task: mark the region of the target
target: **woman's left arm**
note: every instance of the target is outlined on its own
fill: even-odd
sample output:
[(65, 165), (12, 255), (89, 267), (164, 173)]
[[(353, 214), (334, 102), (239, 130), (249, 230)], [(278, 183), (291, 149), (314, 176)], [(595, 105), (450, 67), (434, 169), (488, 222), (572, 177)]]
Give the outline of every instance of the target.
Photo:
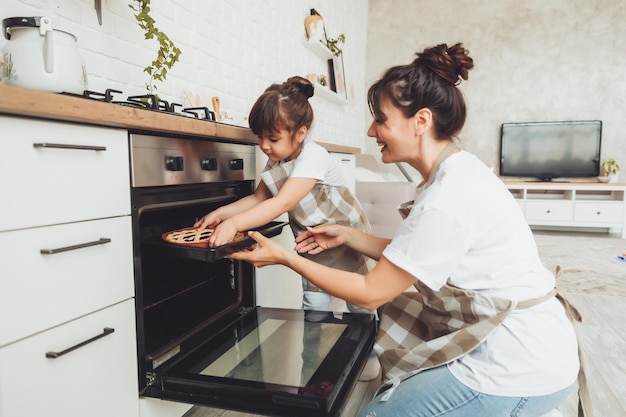
[(385, 257), (381, 257), (375, 268), (366, 275), (331, 268), (305, 258), (292, 251), (286, 249), (257, 232), (251, 232), (250, 236), (259, 244), (253, 249), (236, 252), (228, 256), (232, 259), (248, 261), (257, 267), (262, 267), (267, 265), (280, 264), (287, 266), (310, 281), (325, 292), (342, 299), (350, 303), (369, 310), (373, 310), (393, 299), (415, 283), (416, 278), (412, 275), (388, 261)]

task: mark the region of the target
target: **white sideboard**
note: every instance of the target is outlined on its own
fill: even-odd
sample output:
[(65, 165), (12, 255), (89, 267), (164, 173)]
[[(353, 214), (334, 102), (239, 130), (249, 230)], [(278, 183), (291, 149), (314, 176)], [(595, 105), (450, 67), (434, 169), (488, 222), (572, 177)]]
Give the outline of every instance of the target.
[(626, 184), (622, 183), (613, 184), (607, 183), (572, 182), (566, 183), (533, 182), (504, 182), (519, 204), (530, 226), (534, 228), (560, 228), (572, 230), (602, 231), (619, 234), (626, 239)]

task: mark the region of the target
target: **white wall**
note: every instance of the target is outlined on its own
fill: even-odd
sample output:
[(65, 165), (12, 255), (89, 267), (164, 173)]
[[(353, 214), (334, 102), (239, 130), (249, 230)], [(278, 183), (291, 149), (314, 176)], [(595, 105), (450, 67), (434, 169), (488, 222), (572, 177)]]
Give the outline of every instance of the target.
[[(469, 80), (460, 85), (466, 95), (469, 111), (468, 121), (461, 137), (466, 149), (476, 154), (488, 164), (497, 161), (500, 123), (505, 122), (575, 120), (599, 119), (603, 121), (602, 158), (615, 157), (622, 166), (621, 181), (626, 181), (626, 119), (623, 115), (626, 105), (626, 2), (619, 0), (497, 0), (440, 0), (435, 2), (423, 0), (369, 0), (369, 17), (365, 86), (376, 80), (387, 67), (412, 62), (415, 52), (440, 43), (452, 44), (462, 41), (474, 59), (475, 67), (469, 74)], [(376, 153), (371, 142), (365, 141), (368, 152)]]
[[(345, 33), (344, 61), (347, 81), (352, 87), (354, 105), (338, 105), (318, 97), (312, 99), (317, 121), (311, 134), (314, 140), (358, 147), (362, 144), (364, 119), (364, 70), (367, 11), (367, 3), (362, 0), (318, 0), (312, 1), (290, 0), (153, 0), (151, 7), (158, 27), (169, 36), (182, 51), (180, 60), (169, 73), (166, 82), (159, 86), (159, 95), (165, 100), (184, 104), (185, 91), (189, 91), (207, 98), (217, 95), (221, 98), (222, 110), (240, 118), (247, 114), (254, 101), (270, 83), (284, 80), (290, 76), (326, 71), (326, 63), (302, 45), (305, 39), (304, 20), (313, 7), (323, 16), (328, 36), (333, 38), (341, 33)], [(121, 90), (127, 95), (146, 94), (144, 85), (149, 76), (142, 70), (155, 58), (156, 40), (145, 40), (129, 6), (130, 0), (102, 0), (103, 24), (98, 26), (93, 0), (1, 0), (0, 18), (19, 16), (51, 16), (54, 27), (75, 34), (87, 68), (90, 90), (102, 91), (108, 87)], [(0, 48), (8, 41), (0, 36)]]

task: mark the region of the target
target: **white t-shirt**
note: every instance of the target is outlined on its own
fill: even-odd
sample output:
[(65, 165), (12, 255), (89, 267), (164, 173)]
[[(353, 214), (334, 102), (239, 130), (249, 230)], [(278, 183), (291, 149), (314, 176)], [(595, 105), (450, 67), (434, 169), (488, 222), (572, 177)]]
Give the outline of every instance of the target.
[[(502, 298), (521, 301), (543, 296), (554, 288), (555, 279), (540, 261), (532, 233), (518, 205), (503, 183), (474, 155), (462, 151), (447, 158), (442, 164), (431, 186), (424, 190), (418, 188), (414, 207), (408, 217), (403, 221), (389, 246), (384, 250), (383, 255), (395, 265), (409, 272), (431, 289), (436, 290), (447, 283), (465, 289), (469, 289)], [(574, 330), (558, 300), (553, 298), (527, 310), (514, 310), (495, 331), (479, 347), (448, 365), (450, 370), (462, 383), (479, 392), (504, 396), (532, 396), (548, 394), (570, 386), (576, 380), (579, 364)]]
[[(303, 147), (300, 153), (294, 161), (293, 170), (289, 178), (312, 178), (317, 179), (319, 183), (330, 186), (345, 187), (346, 183), (338, 165), (325, 148), (318, 144), (307, 138), (303, 143)], [(276, 162), (268, 161), (265, 171), (283, 162)]]

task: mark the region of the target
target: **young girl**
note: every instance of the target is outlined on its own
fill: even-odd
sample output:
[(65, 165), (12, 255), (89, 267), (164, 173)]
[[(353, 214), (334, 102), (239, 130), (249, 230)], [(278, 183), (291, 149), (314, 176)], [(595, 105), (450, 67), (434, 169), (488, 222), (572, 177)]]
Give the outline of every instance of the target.
[[(217, 247), (233, 240), (235, 233), (251, 230), (268, 223), (287, 211), (290, 225), (296, 237), (309, 227), (327, 223), (347, 225), (365, 232), (370, 232), (370, 227), (362, 207), (347, 187), (338, 166), (325, 149), (307, 138), (313, 119), (313, 111), (308, 99), (313, 96), (314, 86), (306, 79), (295, 75), (282, 84), (273, 84), (259, 97), (250, 112), (249, 121), (252, 131), (258, 136), (260, 149), (267, 155), (269, 159), (254, 194), (210, 212), (193, 225), (201, 230), (208, 227), (215, 229), (209, 241), (210, 246)], [(315, 255), (300, 254), (319, 263), (343, 270), (365, 274), (370, 270), (367, 257), (348, 247), (341, 247)], [(329, 311), (330, 296), (303, 278), (303, 310)], [(371, 312), (365, 309), (348, 304), (348, 309), (353, 312)]]

